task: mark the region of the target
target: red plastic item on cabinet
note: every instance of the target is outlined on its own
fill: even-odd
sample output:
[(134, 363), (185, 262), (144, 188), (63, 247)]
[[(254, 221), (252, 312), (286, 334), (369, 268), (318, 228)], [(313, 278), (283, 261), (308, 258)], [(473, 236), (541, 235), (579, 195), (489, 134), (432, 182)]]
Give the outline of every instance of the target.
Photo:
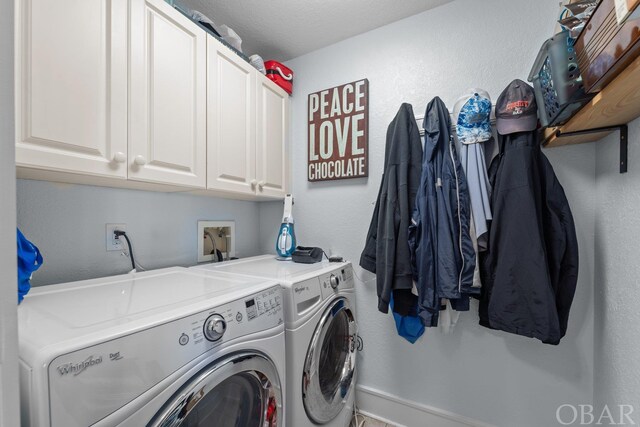
[(293, 78), (293, 71), (281, 63), (273, 60), (265, 61), (266, 77), (273, 81), (290, 95), (292, 94)]

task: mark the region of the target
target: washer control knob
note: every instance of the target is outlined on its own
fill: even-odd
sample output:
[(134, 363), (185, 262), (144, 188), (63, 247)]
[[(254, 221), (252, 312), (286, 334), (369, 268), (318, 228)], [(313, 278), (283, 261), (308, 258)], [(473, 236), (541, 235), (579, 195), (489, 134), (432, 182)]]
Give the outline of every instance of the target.
[(220, 340), (224, 334), (226, 330), (227, 326), (223, 316), (217, 314), (213, 314), (207, 318), (204, 324), (204, 335), (207, 340), (214, 342)]
[(335, 289), (339, 286), (340, 282), (340, 281), (339, 277), (333, 274), (330, 275), (330, 279), (329, 281), (332, 288)]

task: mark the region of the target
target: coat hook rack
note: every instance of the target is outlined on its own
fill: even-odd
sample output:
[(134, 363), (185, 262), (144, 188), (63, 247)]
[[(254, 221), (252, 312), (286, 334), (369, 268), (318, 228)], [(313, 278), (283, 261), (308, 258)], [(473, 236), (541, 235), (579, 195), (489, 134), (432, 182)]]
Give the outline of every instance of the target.
[(619, 131), (620, 143), (620, 173), (626, 173), (628, 166), (628, 126), (624, 124), (620, 125), (612, 126), (569, 132), (562, 132), (559, 130), (556, 131), (556, 137), (567, 137), (579, 135), (592, 134), (605, 132), (609, 132), (617, 130)]

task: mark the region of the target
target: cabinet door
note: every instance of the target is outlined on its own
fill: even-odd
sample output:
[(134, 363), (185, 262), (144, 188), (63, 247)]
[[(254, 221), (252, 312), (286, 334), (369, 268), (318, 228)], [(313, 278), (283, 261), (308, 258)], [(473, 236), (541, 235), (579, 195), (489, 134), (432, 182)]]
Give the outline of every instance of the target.
[(127, 124), (127, 2), (111, 0), (87, 0), (83, 1), (61, 0), (25, 0), (15, 2), (17, 10), (16, 71), (16, 164), (22, 166), (95, 175), (126, 178)]
[(261, 75), (258, 80), (257, 97), (257, 129), (256, 162), (258, 189), (257, 194), (272, 197), (284, 197), (288, 191), (289, 185), (289, 146), (288, 139), (289, 117), (289, 98), (286, 92)]
[(207, 160), (208, 174), (207, 185), (210, 189), (253, 194), (256, 188), (255, 159), (255, 94), (256, 88), (255, 79), (258, 71), (232, 51), (212, 37), (208, 37), (207, 68), (208, 105), (207, 114)]
[(129, 170), (129, 179), (205, 188), (206, 178), (206, 33), (195, 24), (162, 0), (130, 0), (131, 10), (130, 61)]

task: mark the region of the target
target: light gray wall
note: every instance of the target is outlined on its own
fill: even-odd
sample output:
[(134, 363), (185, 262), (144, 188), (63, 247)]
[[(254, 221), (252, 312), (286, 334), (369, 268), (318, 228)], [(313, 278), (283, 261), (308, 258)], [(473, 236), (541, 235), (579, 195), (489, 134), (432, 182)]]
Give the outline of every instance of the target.
[[(260, 238), (259, 240), (261, 253), (275, 253), (275, 248), (276, 240), (282, 220), (284, 205), (282, 201), (264, 202), (259, 204), (260, 228), (259, 226)], [(294, 227), (294, 232), (300, 226), (302, 226), (297, 215), (298, 206), (294, 197), (293, 217), (295, 222)], [(305, 246), (306, 242), (297, 241), (297, 245)], [(296, 238), (298, 237), (296, 232)]]
[(596, 143), (597, 173), (597, 206), (595, 234), (595, 263), (596, 267), (595, 294), (596, 323), (595, 330), (595, 358), (596, 362), (595, 383), (595, 400), (601, 410), (605, 404), (610, 405), (631, 404), (635, 406), (634, 422), (640, 423), (640, 334), (640, 268), (638, 242), (640, 238), (640, 118), (629, 124), (629, 173), (618, 174), (619, 140), (617, 132)]
[(15, 209), (15, 197), (14, 112), (14, 33), (13, 16), (14, 4), (13, 0), (0, 0), (0, 73), (0, 275), (0, 427), (17, 427), (19, 422), (18, 375), (17, 324), (16, 310), (17, 302)]
[[(339, 253), (357, 264), (365, 239), (381, 178), (386, 128), (402, 102), (412, 103), (416, 114), (423, 114), (428, 101), (438, 94), (451, 109), (455, 99), (469, 87), (480, 86), (489, 91), (495, 101), (502, 89), (514, 78), (525, 79), (541, 44), (553, 31), (558, 9), (558, 0), (531, 1), (523, 0), (458, 0), (448, 4), (295, 59), (288, 63), (296, 74), (292, 108), (293, 174), (294, 213), (298, 240), (303, 244), (323, 247), (327, 252)], [(407, 399), (501, 426), (528, 426), (555, 425), (555, 410), (563, 403), (591, 403), (593, 395), (593, 236), (595, 213), (595, 146), (584, 145), (546, 150), (565, 188), (576, 220), (581, 260), (580, 277), (567, 335), (557, 348), (533, 340), (478, 327), (477, 307), (464, 314), (454, 333), (445, 337), (439, 330), (430, 330), (413, 346), (396, 335), (392, 316), (378, 313), (374, 276), (357, 267), (357, 304), (360, 333), (365, 341), (360, 360), (359, 383)], [(307, 139), (306, 111), (308, 93), (367, 77), (370, 83), (369, 178), (310, 184), (306, 179)], [(261, 206), (261, 211), (274, 216), (280, 212), (274, 206)], [(263, 230), (264, 246), (270, 245), (272, 237)]]
[(44, 264), (33, 276), (32, 284), (35, 286), (125, 273), (131, 269), (130, 261), (118, 251), (107, 252), (105, 245), (105, 223), (125, 223), (132, 242), (136, 261), (145, 268), (150, 269), (177, 265), (189, 266), (197, 263), (197, 220), (236, 220), (236, 256), (242, 257), (260, 254), (258, 202), (239, 201), (177, 193), (164, 193), (55, 183), (27, 180), (17, 180), (17, 201), (18, 225), (23, 232), (43, 252)]

